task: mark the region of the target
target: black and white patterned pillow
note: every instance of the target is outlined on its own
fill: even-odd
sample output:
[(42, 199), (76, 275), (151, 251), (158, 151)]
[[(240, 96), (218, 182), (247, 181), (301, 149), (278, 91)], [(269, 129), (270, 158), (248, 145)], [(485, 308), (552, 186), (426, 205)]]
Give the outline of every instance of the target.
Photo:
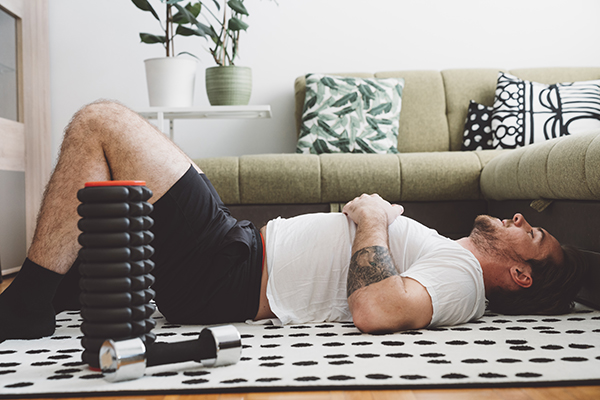
[(494, 135), (494, 147), (505, 148), (514, 148), (532, 144), (559, 137), (596, 129), (600, 130), (600, 80), (566, 83), (561, 83), (550, 85), (523, 80), (508, 74), (500, 73), (497, 84), (491, 124)]
[(471, 100), (469, 105), (468, 114), (465, 123), (461, 150), (482, 150), (494, 148), (493, 143), (493, 132), (491, 128), (491, 123), (492, 107), (488, 107)]

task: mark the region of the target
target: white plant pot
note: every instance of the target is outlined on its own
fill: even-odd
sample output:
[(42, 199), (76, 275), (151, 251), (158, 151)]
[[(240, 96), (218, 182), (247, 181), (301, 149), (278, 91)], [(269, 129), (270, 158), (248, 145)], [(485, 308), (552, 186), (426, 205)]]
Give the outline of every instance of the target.
[(149, 102), (151, 107), (191, 107), (193, 103), (195, 80), (197, 68), (197, 63), (195, 60), (173, 57), (146, 59), (145, 61), (146, 77), (148, 86)]

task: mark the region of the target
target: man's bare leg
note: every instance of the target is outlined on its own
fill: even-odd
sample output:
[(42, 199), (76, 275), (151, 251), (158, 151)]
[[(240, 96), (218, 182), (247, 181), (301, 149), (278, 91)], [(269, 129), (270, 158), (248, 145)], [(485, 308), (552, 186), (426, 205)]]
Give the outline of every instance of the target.
[[(58, 162), (47, 187), (42, 203), (34, 236), (23, 270), (0, 297), (0, 341), (9, 338), (25, 338), (45, 336), (54, 333), (54, 312), (51, 301), (61, 276), (67, 272), (75, 260), (80, 247), (77, 241), (79, 233), (77, 226), (78, 216), (76, 210), (79, 203), (75, 193), (89, 181), (118, 180), (143, 180), (153, 192), (152, 203), (159, 199), (189, 168), (192, 161), (166, 137), (138, 115), (125, 107), (111, 102), (99, 102), (84, 107), (73, 118), (66, 130)], [(35, 291), (26, 289), (35, 286), (36, 275), (39, 287)]]

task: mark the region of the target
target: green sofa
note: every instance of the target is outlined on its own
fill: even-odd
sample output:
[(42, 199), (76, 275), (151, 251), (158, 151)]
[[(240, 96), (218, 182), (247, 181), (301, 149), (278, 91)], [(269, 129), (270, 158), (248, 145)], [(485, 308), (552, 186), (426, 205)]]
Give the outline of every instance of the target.
[[(493, 104), (498, 71), (502, 70), (523, 79), (544, 83), (568, 82), (600, 79), (600, 68), (541, 68), (512, 70), (494, 69), (459, 69), (439, 71), (399, 71), (370, 74), (336, 74), (360, 77), (402, 77), (405, 81), (400, 118), (398, 141), (399, 154), (374, 155), (370, 154), (325, 154), (321, 155), (273, 154), (212, 158), (195, 160), (211, 180), (234, 216), (252, 221), (259, 227), (276, 216), (288, 217), (308, 212), (336, 212), (346, 202), (363, 193), (378, 193), (390, 202), (403, 204), (407, 215), (454, 239), (469, 234), (475, 216), (485, 213), (502, 218), (510, 218), (516, 212), (521, 212), (532, 224), (544, 226), (562, 242), (570, 243), (587, 250), (593, 263), (600, 265), (600, 131), (566, 137), (514, 150), (460, 151), (464, 126), (470, 99), (489, 106)], [(581, 298), (600, 306), (600, 268), (593, 270), (592, 283), (582, 291)], [(295, 82), (296, 120), (299, 126), (304, 101), (305, 79), (300, 77)]]

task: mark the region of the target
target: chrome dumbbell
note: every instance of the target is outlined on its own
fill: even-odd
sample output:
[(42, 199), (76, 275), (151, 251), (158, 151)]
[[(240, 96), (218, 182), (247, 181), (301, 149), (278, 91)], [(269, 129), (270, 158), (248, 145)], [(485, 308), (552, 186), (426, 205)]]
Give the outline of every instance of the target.
[(147, 367), (190, 361), (201, 362), (204, 367), (215, 367), (236, 364), (241, 358), (241, 337), (238, 330), (233, 325), (225, 325), (216, 327), (204, 328), (197, 339), (188, 341), (171, 343), (161, 342), (155, 342), (146, 348), (141, 338), (136, 338), (118, 341), (110, 340), (105, 341), (100, 350), (99, 357), (99, 364), (106, 380), (113, 382), (137, 379), (143, 376)]

